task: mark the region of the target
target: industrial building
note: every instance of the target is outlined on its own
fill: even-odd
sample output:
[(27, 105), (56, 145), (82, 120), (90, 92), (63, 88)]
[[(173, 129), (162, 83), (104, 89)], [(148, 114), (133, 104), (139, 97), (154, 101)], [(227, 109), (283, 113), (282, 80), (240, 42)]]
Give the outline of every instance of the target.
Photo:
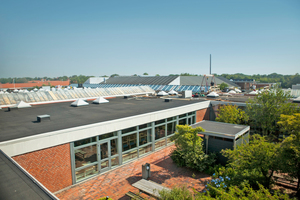
[[(240, 88), (240, 86), (225, 78), (221, 77), (216, 77), (209, 75), (211, 76), (121, 76), (111, 77), (108, 79), (102, 81), (97, 84), (94, 81), (98, 79), (91, 78), (88, 80), (81, 86), (89, 88), (106, 88), (121, 87), (144, 86), (148, 86), (154, 90), (157, 91), (161, 90), (166, 91), (170, 91), (174, 90), (179, 92), (189, 90), (196, 92), (204, 91), (206, 92), (210, 90), (211, 86), (216, 86), (222, 83), (226, 83), (230, 88)], [(74, 87), (78, 87), (78, 84), (71, 84), (70, 86)], [(91, 82), (94, 84), (87, 84)]]

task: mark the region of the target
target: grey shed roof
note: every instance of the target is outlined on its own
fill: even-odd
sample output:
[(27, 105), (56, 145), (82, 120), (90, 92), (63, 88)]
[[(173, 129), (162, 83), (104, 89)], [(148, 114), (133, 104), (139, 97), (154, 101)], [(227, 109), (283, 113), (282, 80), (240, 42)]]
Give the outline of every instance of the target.
[(240, 86), (234, 83), (234, 82), (227, 79), (223, 77), (215, 77), (217, 78), (223, 82), (227, 83), (229, 86), (230, 87), (236, 87), (240, 88)]
[(50, 200), (57, 199), (53, 194), (48, 191), (31, 177), (26, 171), (21, 168), (11, 159), (2, 151), (0, 149), (0, 199), (11, 200), (21, 199), (24, 200), (30, 200), (37, 199)]
[[(180, 76), (180, 85), (201, 85), (201, 82), (204, 86), (205, 84), (204, 76)], [(241, 87), (239, 86), (225, 78), (221, 77), (215, 77), (215, 83), (215, 84), (219, 85), (224, 82), (228, 84), (231, 87)], [(212, 77), (208, 77), (208, 79), (207, 81), (209, 85), (213, 79), (214, 82), (214, 79)], [(203, 84), (202, 82), (203, 80)]]
[[(180, 76), (180, 85), (201, 85), (201, 82), (204, 86), (205, 84), (204, 76)], [(215, 84), (219, 85), (224, 82), (228, 84), (229, 86), (238, 87), (240, 87), (239, 86), (232, 82), (224, 78), (225, 79), (220, 79), (219, 77), (215, 77), (215, 81), (216, 81)], [(211, 81), (214, 81), (214, 79), (212, 77), (208, 77), (207, 82), (210, 84)], [(203, 84), (202, 82), (203, 79)]]
[(247, 132), (249, 129), (250, 131), (250, 126), (246, 126), (242, 125), (225, 123), (222, 122), (210, 121), (203, 120), (203, 121), (191, 125), (192, 128), (201, 127), (205, 129), (205, 131), (203, 134), (220, 137), (235, 139)]
[(179, 76), (152, 76), (147, 77), (131, 76), (116, 76), (118, 77), (113, 77), (107, 80), (106, 79), (106, 84), (134, 84), (151, 85), (167, 85), (177, 78)]

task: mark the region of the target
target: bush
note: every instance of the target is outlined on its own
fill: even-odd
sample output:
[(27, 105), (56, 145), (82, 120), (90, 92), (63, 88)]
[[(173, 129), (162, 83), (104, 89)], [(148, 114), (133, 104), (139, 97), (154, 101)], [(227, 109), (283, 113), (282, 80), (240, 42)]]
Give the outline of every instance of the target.
[(103, 197), (97, 200), (114, 200), (110, 198), (107, 199), (107, 197)]

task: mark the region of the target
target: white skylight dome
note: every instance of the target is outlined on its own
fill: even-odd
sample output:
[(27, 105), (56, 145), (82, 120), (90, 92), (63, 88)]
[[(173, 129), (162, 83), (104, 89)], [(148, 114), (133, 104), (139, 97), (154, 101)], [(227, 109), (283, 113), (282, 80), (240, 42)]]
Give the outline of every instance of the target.
[(101, 97), (97, 98), (97, 99), (93, 101), (93, 103), (98, 104), (104, 103), (108, 103), (109, 101), (102, 97)]
[(76, 107), (89, 105), (90, 104), (86, 102), (82, 99), (79, 99), (75, 101), (76, 102), (71, 103), (71, 107), (72, 106)]

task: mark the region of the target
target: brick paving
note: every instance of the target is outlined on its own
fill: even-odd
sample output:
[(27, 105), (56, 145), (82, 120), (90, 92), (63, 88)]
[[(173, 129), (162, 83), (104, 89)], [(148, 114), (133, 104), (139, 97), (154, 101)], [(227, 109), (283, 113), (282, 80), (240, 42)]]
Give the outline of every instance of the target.
[[(142, 178), (142, 165), (149, 162), (151, 166), (151, 176), (149, 180), (159, 183), (169, 188), (176, 186), (186, 185), (190, 189), (195, 188), (198, 192), (204, 189), (205, 182), (211, 178), (207, 175), (184, 167), (178, 167), (175, 165), (170, 157), (170, 153), (174, 145), (168, 147), (144, 157), (103, 174), (97, 176), (84, 182), (78, 184), (54, 194), (61, 200), (96, 200), (102, 197), (108, 196), (113, 199), (125, 200), (130, 199), (125, 195), (129, 190), (138, 194), (138, 190), (131, 185)], [(142, 196), (147, 197), (144, 193)], [(193, 179), (193, 174), (195, 175)]]

